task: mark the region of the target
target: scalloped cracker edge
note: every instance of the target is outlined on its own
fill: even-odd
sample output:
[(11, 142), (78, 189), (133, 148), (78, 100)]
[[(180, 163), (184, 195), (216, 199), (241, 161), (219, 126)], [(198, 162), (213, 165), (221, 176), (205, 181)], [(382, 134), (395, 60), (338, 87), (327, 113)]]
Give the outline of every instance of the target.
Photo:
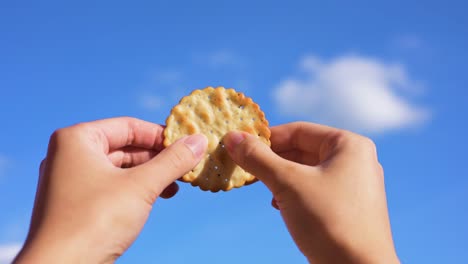
[(233, 162), (223, 144), (223, 139), (226, 133), (233, 130), (244, 131), (255, 136), (269, 146), (271, 133), (269, 129), (269, 124), (259, 106), (252, 99), (233, 89), (207, 87), (201, 90), (195, 90), (189, 95), (182, 98), (178, 105), (174, 106), (166, 121), (164, 146), (168, 146), (184, 136), (199, 133), (204, 134), (208, 140), (208, 150), (204, 157), (194, 169), (181, 177), (180, 181), (189, 182), (194, 186), (199, 186), (201, 190), (216, 192), (221, 190), (226, 191), (253, 183), (257, 180), (253, 175), (245, 171)]

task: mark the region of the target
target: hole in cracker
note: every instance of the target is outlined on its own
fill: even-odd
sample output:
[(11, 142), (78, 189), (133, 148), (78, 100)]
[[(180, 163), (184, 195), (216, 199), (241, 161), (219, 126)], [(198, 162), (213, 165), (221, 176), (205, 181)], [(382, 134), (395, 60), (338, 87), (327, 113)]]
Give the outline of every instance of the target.
[(240, 109), (244, 109), (245, 106), (244, 105), (240, 105), (239, 107)]
[(204, 179), (208, 181), (210, 179), (207, 177)]
[(216, 164), (214, 167), (215, 170), (218, 170), (219, 168)]
[(255, 121), (257, 119), (253, 118), (252, 117), (252, 121)]
[(226, 178), (225, 177), (224, 182), (228, 182), (228, 179)]
[(217, 174), (218, 177), (222, 176), (220, 175), (222, 174)]
[(240, 117), (240, 120), (243, 121), (243, 117)]
[(224, 121), (226, 122), (224, 123), (229, 124), (229, 121), (227, 120)]
[(223, 144), (221, 144), (221, 148), (225, 148), (225, 145)]

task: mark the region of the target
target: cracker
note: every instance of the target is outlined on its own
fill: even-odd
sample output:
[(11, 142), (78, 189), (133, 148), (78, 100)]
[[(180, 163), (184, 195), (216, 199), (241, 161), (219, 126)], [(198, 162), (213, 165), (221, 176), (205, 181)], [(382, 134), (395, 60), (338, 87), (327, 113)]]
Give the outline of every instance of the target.
[(164, 131), (165, 140), (163, 144), (167, 147), (178, 139), (187, 135), (202, 133), (208, 138), (208, 149), (206, 154), (198, 165), (191, 171), (184, 175), (180, 180), (185, 182), (189, 182), (194, 186), (199, 186), (201, 190), (216, 192), (220, 190), (226, 191), (253, 183), (258, 179), (234, 163), (224, 146), (223, 139), (226, 133), (233, 130), (244, 131), (255, 136), (269, 146), (271, 134), (264, 114), (252, 99), (232, 89), (208, 87), (202, 90), (195, 90), (190, 95), (183, 98), (172, 110), (166, 121), (166, 127)]

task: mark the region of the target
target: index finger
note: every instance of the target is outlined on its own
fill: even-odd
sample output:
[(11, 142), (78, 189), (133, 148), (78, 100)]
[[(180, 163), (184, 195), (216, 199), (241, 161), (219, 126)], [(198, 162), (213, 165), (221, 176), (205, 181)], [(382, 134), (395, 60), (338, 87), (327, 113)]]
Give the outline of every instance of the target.
[(97, 133), (99, 133), (103, 146), (105, 149), (106, 154), (112, 151), (128, 146), (140, 147), (141, 148), (153, 150), (161, 150), (163, 147), (163, 140), (164, 138), (163, 133), (164, 127), (160, 125), (134, 118), (128, 117), (119, 117), (115, 118), (105, 119), (88, 123), (88, 125), (96, 129)]
[(330, 134), (338, 132), (339, 129), (317, 124), (305, 122), (295, 122), (277, 126), (271, 128), (271, 144), (272, 150), (278, 153), (286, 152), (294, 150), (299, 150), (301, 151), (319, 154), (321, 145)]

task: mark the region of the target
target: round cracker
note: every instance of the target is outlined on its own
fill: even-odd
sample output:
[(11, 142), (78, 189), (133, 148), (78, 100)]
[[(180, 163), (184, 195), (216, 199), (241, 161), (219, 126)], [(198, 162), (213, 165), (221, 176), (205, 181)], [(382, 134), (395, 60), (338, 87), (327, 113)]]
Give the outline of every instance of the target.
[(216, 192), (220, 190), (226, 191), (253, 183), (258, 179), (234, 163), (224, 146), (223, 141), (224, 135), (230, 131), (244, 131), (255, 136), (269, 146), (271, 133), (265, 116), (258, 105), (250, 98), (241, 93), (231, 89), (208, 87), (202, 90), (195, 90), (189, 95), (184, 97), (172, 110), (166, 121), (164, 146), (168, 146), (184, 136), (199, 133), (204, 134), (208, 140), (208, 148), (207, 152), (199, 164), (191, 171), (184, 175), (180, 180), (185, 182), (189, 182), (194, 186), (199, 186), (201, 190)]

